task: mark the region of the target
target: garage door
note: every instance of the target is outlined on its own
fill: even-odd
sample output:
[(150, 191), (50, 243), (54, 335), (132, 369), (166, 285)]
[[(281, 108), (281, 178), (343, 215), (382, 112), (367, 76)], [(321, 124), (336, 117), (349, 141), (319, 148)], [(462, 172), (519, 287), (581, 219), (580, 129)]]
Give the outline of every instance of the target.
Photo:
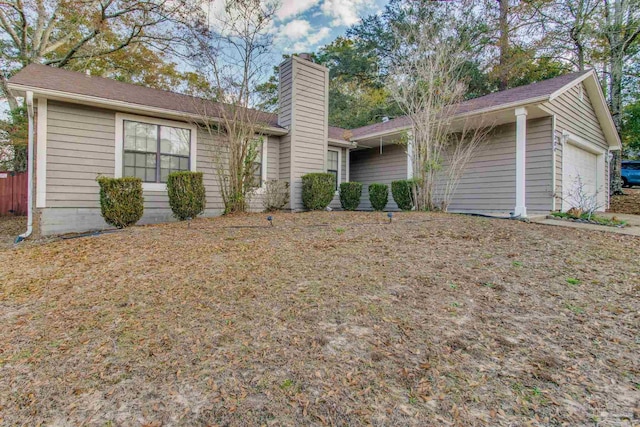
[(565, 151), (564, 155), (563, 176), (563, 211), (582, 204), (580, 200), (586, 197), (596, 198), (598, 186), (597, 177), (597, 155), (572, 144), (567, 142), (564, 147)]

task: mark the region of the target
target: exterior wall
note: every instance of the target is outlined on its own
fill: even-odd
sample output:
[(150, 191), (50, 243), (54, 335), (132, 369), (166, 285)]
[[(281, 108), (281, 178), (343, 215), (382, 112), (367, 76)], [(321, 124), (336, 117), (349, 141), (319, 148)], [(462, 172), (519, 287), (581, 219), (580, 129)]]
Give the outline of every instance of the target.
[[(601, 127), (586, 89), (582, 83), (580, 83), (544, 106), (556, 115), (555, 137), (557, 141), (561, 141), (563, 131), (569, 132), (597, 145), (605, 150), (609, 148)], [(556, 155), (556, 208), (560, 209), (562, 201), (563, 181), (563, 144), (557, 144)], [(605, 181), (602, 185), (607, 194), (608, 201), (609, 183), (609, 162), (605, 158)], [(582, 91), (582, 100), (579, 96)]]
[[(48, 101), (47, 121), (46, 207), (39, 209), (40, 231), (43, 235), (108, 228), (100, 214), (99, 197), (99, 187), (96, 181), (97, 175), (114, 176), (115, 168), (115, 111), (98, 109), (79, 105)], [(224, 208), (220, 194), (213, 158), (214, 148), (221, 141), (211, 136), (205, 129), (199, 129), (197, 135), (197, 160), (196, 169), (203, 172), (207, 198), (207, 206), (204, 216), (215, 216), (221, 214)], [(144, 190), (144, 215), (140, 223), (153, 223), (173, 220), (166, 191), (152, 191)], [(269, 135), (267, 145), (267, 179), (279, 179), (280, 139)], [(262, 195), (256, 194), (251, 201), (251, 210), (262, 210)]]
[[(346, 165), (347, 149), (340, 147), (330, 147), (331, 148), (340, 150), (340, 180), (338, 183), (338, 187), (339, 189), (340, 183), (347, 182), (346, 173), (347, 168)], [(339, 195), (337, 192), (329, 206), (332, 209), (337, 210), (341, 210), (341, 205)]]
[(312, 62), (296, 57), (292, 57), (281, 64), (281, 84), (280, 93), (283, 97), (280, 106), (279, 121), (281, 126), (289, 126), (290, 131), (288, 137), (283, 138), (281, 146), (280, 163), (281, 170), (280, 175), (284, 180), (288, 171), (291, 192), (290, 207), (293, 210), (303, 210), (301, 192), (302, 185), (301, 176), (311, 172), (324, 172), (326, 168), (326, 156), (328, 132), (328, 69)]
[(372, 209), (369, 199), (368, 186), (373, 183), (381, 183), (389, 185), (389, 201), (387, 205), (387, 210), (399, 210), (391, 194), (391, 182), (395, 180), (407, 179), (407, 154), (404, 146), (398, 145), (388, 145), (383, 147), (382, 155), (379, 148), (374, 148), (352, 151), (350, 155), (350, 181), (355, 182), (359, 182), (363, 184), (363, 190), (359, 210), (370, 210)]
[[(460, 180), (449, 207), (449, 211), (488, 211), (513, 211), (515, 204), (516, 174), (515, 176), (516, 132), (515, 123), (500, 126), (495, 129), (486, 144), (480, 147), (469, 164)], [(526, 209), (531, 212), (542, 211), (550, 211), (552, 207), (553, 186), (552, 181), (552, 157), (553, 153), (552, 134), (552, 117), (527, 120), (526, 163)]]
[[(279, 68), (279, 101), (278, 124), (283, 127), (291, 129), (293, 120), (292, 111), (293, 85), (292, 86), (293, 68), (293, 61), (284, 61)], [(281, 137), (281, 143), (279, 149), (279, 170), (278, 179), (291, 183), (291, 143), (292, 131), (288, 134)]]

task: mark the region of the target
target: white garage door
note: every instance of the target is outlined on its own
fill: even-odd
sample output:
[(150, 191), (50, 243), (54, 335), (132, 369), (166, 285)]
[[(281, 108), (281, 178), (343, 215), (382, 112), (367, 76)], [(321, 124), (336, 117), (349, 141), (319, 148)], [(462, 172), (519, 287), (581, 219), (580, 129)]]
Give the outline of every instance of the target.
[(564, 145), (563, 186), (563, 210), (567, 210), (573, 207), (578, 206), (583, 202), (585, 198), (593, 198), (594, 202), (598, 191), (597, 173), (598, 169), (597, 164), (598, 156), (592, 153), (570, 143)]

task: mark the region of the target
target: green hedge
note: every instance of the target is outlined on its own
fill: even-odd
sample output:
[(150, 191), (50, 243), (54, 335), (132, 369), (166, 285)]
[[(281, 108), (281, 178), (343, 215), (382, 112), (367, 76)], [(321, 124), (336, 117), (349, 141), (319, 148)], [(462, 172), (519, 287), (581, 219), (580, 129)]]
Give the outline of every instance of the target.
[(335, 190), (335, 175), (328, 173), (310, 173), (302, 176), (302, 198), (303, 206), (309, 210), (323, 210), (330, 204), (334, 196)]
[(392, 195), (395, 202), (401, 210), (406, 210), (404, 211), (412, 210), (414, 206), (413, 199), (413, 195), (412, 188), (413, 190), (414, 180), (398, 180), (392, 182), (391, 185)]
[(206, 205), (206, 194), (203, 182), (203, 172), (177, 171), (169, 174), (167, 181), (167, 187), (170, 206), (175, 217), (180, 220), (192, 219), (203, 213)]
[(341, 205), (344, 210), (353, 211), (357, 209), (359, 205), (362, 192), (363, 184), (356, 182), (345, 182), (340, 184), (340, 199)]
[(374, 183), (369, 185), (368, 189), (369, 193), (369, 198), (372, 206), (374, 210), (379, 211), (384, 210), (388, 202), (388, 186), (385, 184), (378, 183)]
[(100, 187), (100, 197), (101, 213), (105, 221), (112, 226), (119, 228), (124, 228), (133, 225), (140, 220), (143, 214), (144, 204), (142, 185), (142, 181), (140, 178), (130, 177), (116, 178), (98, 177), (97, 181)]

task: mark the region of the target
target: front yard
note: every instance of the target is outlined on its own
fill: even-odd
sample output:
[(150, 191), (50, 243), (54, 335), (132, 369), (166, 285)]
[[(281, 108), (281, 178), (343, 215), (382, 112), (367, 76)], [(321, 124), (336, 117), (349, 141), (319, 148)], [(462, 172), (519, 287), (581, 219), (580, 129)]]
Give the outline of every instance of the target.
[(306, 214), (275, 214), (272, 228), (260, 214), (145, 227), (94, 237), (0, 249), (0, 425), (287, 425), (638, 425), (640, 421), (640, 238), (477, 217), (413, 213), (395, 214), (391, 225), (384, 214), (323, 212)]

